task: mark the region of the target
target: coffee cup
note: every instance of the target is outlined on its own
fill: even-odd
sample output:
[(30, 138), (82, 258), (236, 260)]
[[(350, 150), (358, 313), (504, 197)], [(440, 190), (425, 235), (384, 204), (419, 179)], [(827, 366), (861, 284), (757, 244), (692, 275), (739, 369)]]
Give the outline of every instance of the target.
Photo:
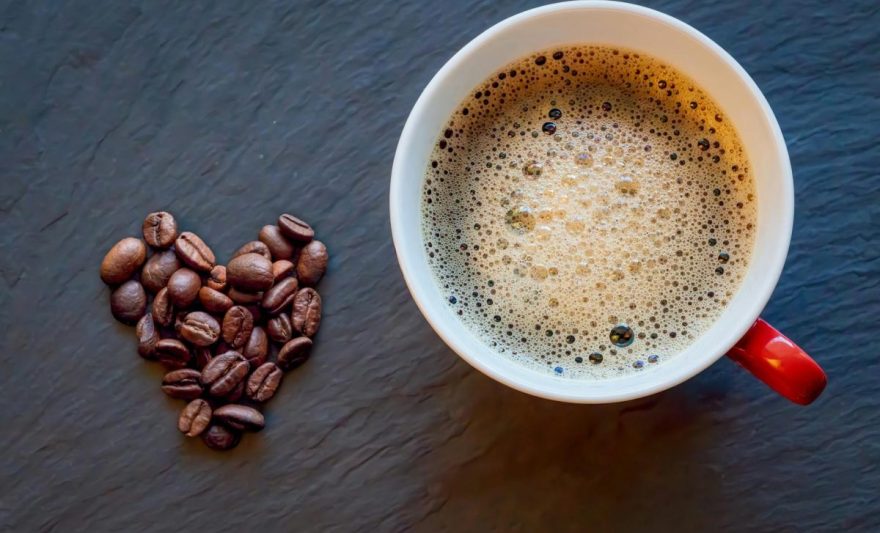
[[(675, 386), (701, 372), (726, 354), (785, 398), (800, 404), (809, 404), (819, 396), (826, 384), (825, 372), (803, 350), (759, 317), (782, 272), (791, 237), (794, 205), (792, 173), (785, 142), (774, 115), (761, 91), (741, 66), (717, 44), (684, 22), (651, 9), (623, 3), (598, 1), (574, 1), (532, 9), (502, 21), (476, 37), (449, 60), (431, 80), (412, 109), (399, 140), (393, 166), (390, 190), (390, 217), (395, 248), (402, 273), (417, 306), (438, 335), (468, 363), (495, 380), (529, 394), (554, 400), (577, 403), (608, 403), (644, 397)], [(757, 230), (752, 257), (740, 286), (713, 325), (682, 352), (651, 371), (598, 380), (567, 379), (536, 371), (499, 355), (464, 325), (446, 303), (431, 273), (421, 229), (421, 196), (423, 175), (439, 131), (465, 96), (491, 72), (530, 53), (570, 44), (599, 44), (643, 51), (692, 78), (713, 97), (736, 128), (750, 161), (756, 187)]]

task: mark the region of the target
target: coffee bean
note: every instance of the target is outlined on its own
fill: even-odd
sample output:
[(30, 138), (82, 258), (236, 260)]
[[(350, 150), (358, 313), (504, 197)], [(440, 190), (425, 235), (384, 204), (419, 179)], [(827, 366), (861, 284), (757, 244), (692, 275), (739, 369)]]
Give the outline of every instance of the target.
[(263, 291), (270, 288), (274, 281), (271, 261), (260, 255), (255, 253), (248, 253), (234, 258), (227, 264), (227, 281), (235, 288), (247, 292), (254, 292)]
[(307, 337), (298, 337), (287, 342), (280, 350), (277, 357), (277, 365), (281, 368), (286, 371), (292, 370), (302, 365), (309, 357), (313, 342)]
[(271, 225), (266, 225), (260, 231), (258, 236), (259, 240), (266, 244), (270, 250), (272, 256), (275, 260), (286, 259), (290, 259), (294, 256), (295, 250), (294, 246), (286, 239), (277, 226)]
[(212, 410), (207, 401), (200, 399), (194, 399), (183, 408), (178, 421), (178, 429), (188, 437), (195, 437), (201, 434), (206, 430), (210, 423), (212, 418)]
[(291, 261), (285, 260), (278, 260), (273, 263), (272, 267), (274, 283), (277, 283), (281, 280), (291, 276), (295, 271), (295, 265)]
[(174, 321), (175, 311), (168, 294), (167, 288), (162, 288), (156, 295), (152, 303), (152, 308), (151, 312), (155, 323), (161, 326), (166, 327), (170, 326)]
[(229, 393), (222, 398), (225, 403), (235, 403), (239, 401), (244, 395), (246, 383), (246, 377), (236, 385), (234, 389)]
[(289, 239), (293, 241), (306, 242), (311, 241), (314, 237), (314, 231), (309, 224), (289, 214), (282, 214), (278, 220), (278, 226), (282, 233)]
[(220, 424), (213, 424), (201, 434), (202, 440), (209, 448), (220, 451), (225, 451), (234, 448), (240, 443), (241, 434)]
[(227, 286), (227, 280), (226, 267), (222, 265), (217, 265), (211, 269), (207, 280), (206, 285), (211, 288), (218, 291), (224, 291)]
[(286, 343), (292, 338), (293, 332), (293, 327), (289, 315), (286, 313), (280, 313), (280, 314), (270, 319), (267, 323), (267, 331), (270, 338), (274, 341), (280, 343)]
[(250, 253), (255, 253), (262, 256), (271, 262), (272, 258), (272, 255), (267, 245), (258, 240), (256, 241), (251, 241), (240, 247), (232, 256), (233, 259), (239, 256)]
[(262, 301), (263, 293), (259, 292), (254, 293), (241, 291), (233, 287), (228, 290), (228, 296), (237, 304), (243, 305), (252, 304), (257, 304)]
[(191, 355), (187, 347), (180, 340), (169, 338), (158, 340), (155, 352), (156, 359), (166, 367), (172, 369), (177, 369), (186, 367), (190, 363)]
[(201, 279), (197, 273), (187, 268), (182, 268), (173, 273), (167, 284), (168, 295), (173, 305), (179, 309), (184, 309), (189, 307), (196, 301), (201, 284)]
[(201, 272), (207, 272), (211, 271), (215, 264), (215, 256), (211, 249), (206, 245), (202, 239), (195, 234), (190, 232), (182, 232), (175, 242), (175, 249), (178, 256), (183, 262), (195, 270)]
[(138, 354), (147, 359), (153, 359), (155, 350), (160, 338), (155, 326), (153, 318), (151, 314), (145, 314), (138, 322), (136, 326), (136, 334), (138, 338)]
[(107, 253), (101, 262), (100, 273), (101, 278), (107, 285), (116, 285), (129, 280), (144, 263), (146, 259), (146, 247), (141, 240), (129, 237), (118, 241)]
[(326, 271), (328, 260), (328, 253), (324, 244), (318, 240), (313, 240), (302, 249), (296, 267), (297, 273), (297, 277), (303, 286), (312, 286), (318, 283)]
[(113, 290), (110, 296), (110, 301), (111, 311), (114, 317), (121, 322), (127, 324), (135, 324), (143, 316), (146, 311), (147, 298), (142, 285), (137, 281), (133, 280), (129, 280)]
[(207, 313), (201, 311), (197, 311), (187, 314), (180, 329), (180, 334), (184, 339), (193, 344), (199, 346), (209, 346), (214, 343), (219, 339), (221, 328), (216, 319)]
[(213, 418), (231, 428), (243, 431), (260, 431), (265, 426), (265, 420), (263, 415), (260, 411), (248, 406), (237, 404), (228, 404), (216, 409), (213, 413)]
[(258, 367), (253, 372), (248, 380), (246, 390), (248, 398), (257, 402), (266, 402), (274, 396), (280, 384), (283, 374), (276, 364), (271, 362), (266, 362)]
[(239, 348), (244, 346), (248, 340), (252, 332), (254, 324), (252, 315), (246, 308), (237, 305), (230, 308), (224, 316), (222, 326), (222, 334), (224, 341), (234, 348)]
[(297, 279), (292, 277), (284, 279), (264, 293), (261, 305), (270, 315), (276, 314), (289, 307), (297, 293), (298, 287)]
[[(213, 359), (212, 347), (195, 346), (193, 349), (194, 361), (196, 369), (201, 370)], [(229, 350), (218, 351), (217, 353), (224, 353)]]
[(256, 368), (265, 362), (268, 354), (268, 339), (265, 330), (259, 326), (255, 326), (246, 344), (242, 350), (243, 356), (248, 360), (250, 368)]
[(210, 394), (216, 397), (221, 397), (230, 393), (241, 382), (245, 379), (249, 369), (249, 365), (242, 355), (237, 352), (231, 351), (217, 356), (207, 365), (203, 369), (201, 373), (201, 384), (209, 390)]
[(162, 381), (162, 390), (169, 396), (176, 399), (191, 400), (199, 397), (203, 394), (203, 389), (200, 380), (200, 372), (196, 370), (188, 368), (184, 368), (166, 373)]
[(164, 212), (155, 212), (148, 214), (143, 223), (142, 228), (144, 239), (149, 245), (155, 248), (167, 248), (172, 245), (178, 236), (178, 229), (176, 221), (170, 213)]
[(296, 331), (308, 337), (313, 337), (319, 329), (321, 319), (322, 303), (321, 298), (317, 291), (311, 288), (300, 289), (293, 302), (292, 321), (293, 326)]
[(202, 306), (210, 313), (221, 314), (225, 313), (234, 303), (231, 298), (219, 291), (206, 286), (200, 288), (198, 295), (199, 300)]
[(181, 264), (173, 250), (164, 250), (153, 254), (145, 263), (141, 273), (141, 281), (147, 291), (154, 294), (166, 286), (171, 277), (177, 270), (181, 268)]

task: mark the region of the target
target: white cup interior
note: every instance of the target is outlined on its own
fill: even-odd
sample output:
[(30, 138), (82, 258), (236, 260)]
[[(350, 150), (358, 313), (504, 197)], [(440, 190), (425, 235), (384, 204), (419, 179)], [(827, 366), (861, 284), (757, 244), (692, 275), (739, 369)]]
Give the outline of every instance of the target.
[[(623, 3), (583, 1), (549, 5), (519, 14), (490, 28), (458, 52), (433, 78), (413, 108), (399, 141), (392, 172), (390, 206), (392, 230), (399, 262), (409, 288), (422, 313), (446, 343), (473, 366), (498, 381), (530, 394), (557, 400), (584, 403), (606, 403), (645, 396), (671, 387), (700, 372), (722, 356), (746, 331), (764, 307), (780, 275), (788, 249), (793, 215), (793, 187), (787, 150), (776, 119), (760, 91), (740, 65), (714, 42), (681, 21), (646, 8)], [(687, 74), (717, 101), (727, 119), (733, 122), (746, 149), (756, 182), (758, 206), (757, 238), (749, 269), (740, 289), (714, 325), (683, 352), (658, 365), (627, 376), (597, 381), (571, 379), (537, 372), (496, 353), (457, 319), (437, 286), (426, 257), (421, 228), (420, 195), (432, 147), (450, 115), (473, 88), (498, 69), (529, 53), (561, 45), (582, 43), (619, 46), (651, 55)]]

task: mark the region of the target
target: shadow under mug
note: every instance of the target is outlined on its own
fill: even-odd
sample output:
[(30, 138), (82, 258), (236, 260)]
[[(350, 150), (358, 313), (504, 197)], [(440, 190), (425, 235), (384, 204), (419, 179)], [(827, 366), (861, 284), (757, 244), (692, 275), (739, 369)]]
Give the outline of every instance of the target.
[[(449, 60), (432, 79), (412, 109), (399, 140), (393, 166), (390, 190), (390, 217), (395, 248), (404, 278), (419, 309), (441, 338), (466, 361), (495, 380), (527, 393), (555, 400), (579, 403), (608, 403), (642, 397), (670, 388), (699, 373), (726, 354), (787, 399), (805, 405), (817, 398), (827, 384), (824, 372), (803, 350), (759, 317), (779, 279), (789, 247), (794, 207), (792, 174), (787, 149), (775, 116), (754, 81), (729, 54), (703, 34), (679, 20), (648, 8), (623, 3), (599, 1), (577, 1), (549, 5), (527, 11), (502, 21), (476, 37)], [(570, 44), (599, 44), (623, 47), (650, 55), (686, 74), (710, 94), (736, 128), (747, 154), (755, 180), (758, 207), (756, 240), (748, 270), (739, 289), (713, 325), (682, 352), (662, 364), (637, 373), (610, 379), (593, 381), (568, 379), (534, 371), (496, 353), (462, 323), (448, 306), (433, 277), (427, 258), (421, 228), (421, 197), (425, 170), (437, 136), (461, 101), (488, 76), (505, 65), (531, 53)]]

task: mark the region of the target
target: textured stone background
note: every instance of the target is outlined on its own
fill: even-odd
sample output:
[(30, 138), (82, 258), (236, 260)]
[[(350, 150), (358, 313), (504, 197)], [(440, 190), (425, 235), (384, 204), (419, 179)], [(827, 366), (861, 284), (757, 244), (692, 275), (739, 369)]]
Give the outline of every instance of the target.
[[(0, 422), (0, 531), (247, 531), (260, 529), (305, 531), (668, 530), (766, 531), (877, 530), (880, 526), (880, 358), (876, 349), (880, 308), (880, 151), (880, 5), (875, 0), (794, 2), (651, 1), (650, 5), (684, 19), (728, 49), (754, 77), (774, 107), (791, 151), (796, 182), (797, 215), (789, 262), (765, 316), (808, 349), (826, 367), (831, 382), (823, 398), (807, 409), (788, 404), (726, 360), (674, 390), (639, 401), (600, 407), (562, 405), (529, 397), (498, 385), (461, 362), (432, 332), (408, 296), (394, 258), (387, 219), (387, 186), (394, 147), (407, 113), (429, 78), (459, 47), (494, 22), (539, 3), (489, 0), (445, 2), (45, 1), (1, 0), (0, 5)], [(189, 229), (203, 235), (223, 259), (282, 211), (296, 212), (314, 224), (332, 252), (331, 272), (323, 284), (326, 317), (312, 361), (289, 378), (268, 410), (268, 429), (224, 456), (181, 438), (174, 425), (180, 405), (159, 392), (160, 370), (136, 356), (132, 331), (112, 321), (97, 270), (104, 251), (123, 235), (137, 234), (143, 214), (167, 208)]]

